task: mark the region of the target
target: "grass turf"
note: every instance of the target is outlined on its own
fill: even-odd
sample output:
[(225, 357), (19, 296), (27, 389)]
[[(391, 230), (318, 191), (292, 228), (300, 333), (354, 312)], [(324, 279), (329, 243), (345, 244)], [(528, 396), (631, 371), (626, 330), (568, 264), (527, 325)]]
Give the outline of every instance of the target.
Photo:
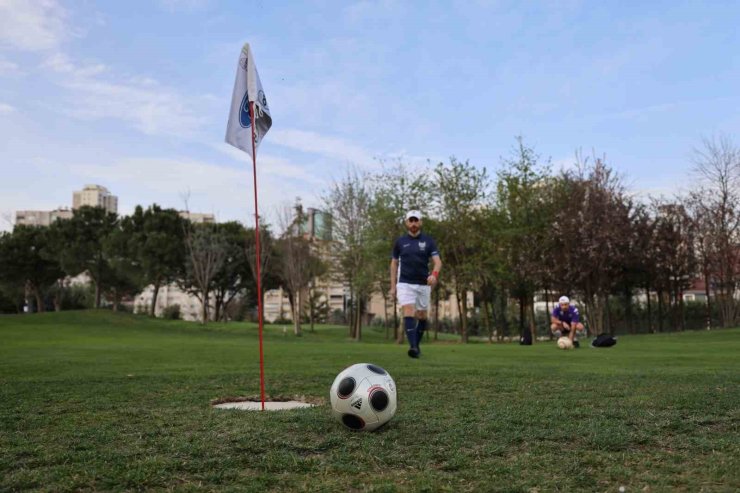
[(93, 311), (0, 317), (0, 490), (158, 490), (487, 491), (617, 491), (621, 485), (628, 491), (737, 491), (740, 487), (740, 329), (622, 337), (615, 348), (559, 351), (552, 342), (523, 347), (513, 344), (423, 344), (421, 360), (407, 358), (405, 347), (385, 341), (384, 332), (366, 328), (364, 343), (348, 342), (344, 327), (322, 327), (299, 338), (268, 325), (266, 335), (267, 393), (274, 395), (302, 395), (326, 398), (335, 374), (353, 362), (373, 362), (387, 369), (397, 382), (400, 408), (390, 424), (377, 433), (351, 433), (332, 420), (328, 404), (313, 409), (268, 413), (215, 410), (208, 405), (212, 399), (260, 392), (256, 328), (243, 324), (215, 325), (204, 328), (186, 322), (154, 320), (137, 316)]

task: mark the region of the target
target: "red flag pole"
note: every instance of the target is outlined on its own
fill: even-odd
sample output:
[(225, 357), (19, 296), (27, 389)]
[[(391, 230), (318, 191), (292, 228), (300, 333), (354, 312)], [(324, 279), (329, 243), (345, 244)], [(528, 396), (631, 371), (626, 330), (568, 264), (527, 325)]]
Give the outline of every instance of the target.
[(263, 313), (262, 304), (261, 273), (260, 230), (258, 208), (257, 176), (256, 167), (255, 129), (256, 123), (254, 113), (254, 101), (249, 101), (249, 107), (251, 123), (252, 145), (254, 196), (255, 218), (256, 263), (257, 290), (258, 300), (258, 316), (259, 338), (260, 374), (261, 408), (263, 412), (265, 409), (265, 394), (264, 371), (263, 334)]

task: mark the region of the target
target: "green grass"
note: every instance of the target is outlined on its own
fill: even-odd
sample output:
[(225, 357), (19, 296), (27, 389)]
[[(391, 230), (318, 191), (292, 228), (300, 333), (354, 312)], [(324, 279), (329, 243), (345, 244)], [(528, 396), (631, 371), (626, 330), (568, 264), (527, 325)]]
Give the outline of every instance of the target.
[(209, 403), (216, 398), (260, 393), (256, 328), (241, 324), (203, 328), (186, 322), (155, 320), (106, 312), (69, 312), (0, 317), (0, 491), (143, 490), (491, 491), (617, 491), (622, 484), (629, 491), (737, 491), (740, 487), (740, 330), (621, 337), (616, 348), (558, 351), (552, 342), (533, 346), (437, 343), (424, 345), (422, 359), (410, 360), (403, 347), (385, 341), (381, 330), (366, 329), (364, 343), (348, 342), (344, 327), (322, 327), (299, 338), (282, 334), (282, 327), (267, 326), (266, 340), (267, 393), (274, 395), (302, 395), (327, 398), (334, 375), (349, 364), (364, 361), (384, 366), (395, 378), (399, 391), (399, 410), (390, 425), (375, 433), (351, 433), (332, 420), (329, 407), (269, 413), (212, 410)]

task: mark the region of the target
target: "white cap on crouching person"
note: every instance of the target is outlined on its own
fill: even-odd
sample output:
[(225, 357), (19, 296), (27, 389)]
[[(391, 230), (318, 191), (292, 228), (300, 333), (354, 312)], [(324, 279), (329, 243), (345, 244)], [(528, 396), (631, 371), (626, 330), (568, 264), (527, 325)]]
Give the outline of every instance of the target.
[(419, 220), (423, 219), (422, 218), (420, 211), (416, 210), (411, 210), (407, 212), (405, 216), (405, 220), (409, 220), (411, 218), (415, 218)]
[(569, 304), (570, 302), (569, 298), (566, 296), (561, 296), (559, 299), (559, 303), (562, 304)]

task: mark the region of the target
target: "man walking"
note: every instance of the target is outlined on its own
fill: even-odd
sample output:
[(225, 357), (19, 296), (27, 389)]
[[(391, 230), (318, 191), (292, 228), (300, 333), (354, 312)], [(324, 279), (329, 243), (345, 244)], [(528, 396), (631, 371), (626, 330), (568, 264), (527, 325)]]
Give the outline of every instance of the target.
[[(431, 289), (437, 284), (438, 278), (442, 265), (436, 243), (433, 238), (421, 232), (422, 220), (421, 214), (417, 209), (406, 212), (405, 219), (407, 234), (397, 239), (394, 243), (390, 268), (391, 296), (397, 295), (398, 301), (402, 308), (404, 328), (410, 347), (407, 354), (411, 357), (418, 358), (420, 354), (419, 345), (426, 328)], [(433, 260), (433, 271), (429, 272), (429, 258)]]

